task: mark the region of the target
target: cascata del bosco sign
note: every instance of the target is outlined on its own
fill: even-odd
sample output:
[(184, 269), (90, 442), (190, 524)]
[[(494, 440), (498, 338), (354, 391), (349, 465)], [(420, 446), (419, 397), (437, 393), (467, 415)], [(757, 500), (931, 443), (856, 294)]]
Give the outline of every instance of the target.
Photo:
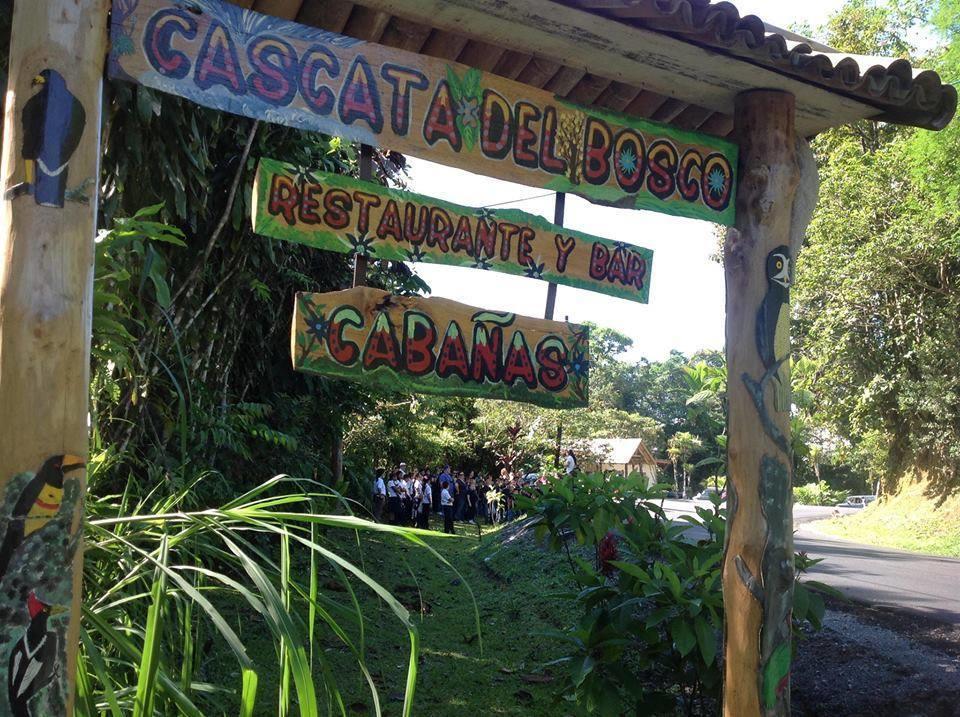
[(337, 292), (297, 294), (291, 336), (292, 359), (295, 370), (342, 378), (389, 389), (448, 395), (468, 395), (528, 402), (555, 408), (586, 406), (588, 401), (589, 333), (584, 326), (483, 310), (445, 299), (395, 296), (367, 286)]
[(698, 218), (729, 225), (733, 223), (737, 146), (722, 139), (570, 103), (545, 91), (459, 64), (391, 48), (267, 16), (213, 0), (192, 0), (182, 3), (160, 0), (131, 0), (113, 7), (110, 76), (132, 81), (215, 108), (276, 123), (337, 135), (529, 186), (574, 193), (598, 203)]
[(653, 251), (552, 225), (543, 218), (514, 209), (475, 209), (334, 174), (305, 169), (262, 158), (253, 187), (253, 229), (260, 234), (328, 250), (390, 260), (437, 263), (495, 271), (549, 281), (641, 302), (648, 301)]

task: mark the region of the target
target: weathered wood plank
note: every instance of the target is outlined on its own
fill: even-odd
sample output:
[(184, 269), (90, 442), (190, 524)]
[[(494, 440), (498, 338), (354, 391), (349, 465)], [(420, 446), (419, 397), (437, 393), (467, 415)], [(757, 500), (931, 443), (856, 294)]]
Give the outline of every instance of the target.
[(457, 60), (463, 51), (469, 40), (465, 36), (458, 34), (434, 29), (426, 42), (420, 51), (423, 54), (434, 57), (450, 60)]
[(0, 178), (0, 405), (0, 669), (3, 673), (0, 712), (5, 715), (72, 715), (81, 615), (82, 546), (81, 525), (88, 437), (88, 404), (95, 232), (98, 201), (101, 112), (108, 4), (105, 0), (31, 0), (13, 5)]
[(379, 41), (382, 44), (413, 52), (419, 52), (433, 30), (429, 26), (400, 18), (392, 17)]
[(322, 2), (305, 2), (302, 7), (297, 17), (298, 22), (327, 30), (335, 33), (342, 34), (354, 7), (354, 3), (343, 0), (326, 0)]
[(757, 87), (790, 91), (797, 99), (797, 130), (806, 137), (831, 127), (880, 114), (876, 108), (739, 59), (711, 51), (664, 34), (635, 27), (548, 0), (364, 0), (368, 5), (515, 50), (532, 53), (571, 66), (581, 67), (592, 73), (727, 114), (732, 114), (735, 97), (740, 93)]
[(343, 30), (344, 35), (372, 42), (377, 42), (384, 32), (391, 18), (391, 13), (356, 4)]
[(526, 402), (556, 408), (584, 406), (588, 399), (589, 335), (587, 327), (480, 309), (441, 298), (399, 297), (366, 286), (337, 292), (296, 295), (291, 334), (291, 354), (295, 370), (346, 379), (381, 388), (447, 395), (473, 396)]

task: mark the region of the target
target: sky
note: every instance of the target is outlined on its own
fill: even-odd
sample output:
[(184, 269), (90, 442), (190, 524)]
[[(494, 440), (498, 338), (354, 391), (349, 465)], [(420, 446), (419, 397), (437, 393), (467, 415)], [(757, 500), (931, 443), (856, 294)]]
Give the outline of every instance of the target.
[[(623, 332), (633, 340), (633, 347), (624, 359), (662, 360), (674, 349), (690, 354), (701, 349), (723, 349), (725, 287), (721, 265), (711, 259), (718, 245), (712, 224), (644, 211), (600, 207), (568, 194), (564, 226), (614, 240), (635, 244), (655, 250), (648, 305), (564, 286), (558, 286), (555, 318), (579, 322), (588, 321)], [(554, 197), (543, 190), (492, 179), (418, 159), (408, 158), (410, 191), (473, 207), (505, 204), (553, 220)], [(413, 269), (431, 286), (433, 295), (453, 299), (476, 307), (543, 317), (547, 288), (547, 282), (464, 268), (418, 264)], [(815, 28), (823, 24), (831, 12), (839, 8), (844, 0), (806, 0), (802, 4), (771, 0), (735, 0), (741, 14), (755, 14), (781, 29), (801, 22)]]

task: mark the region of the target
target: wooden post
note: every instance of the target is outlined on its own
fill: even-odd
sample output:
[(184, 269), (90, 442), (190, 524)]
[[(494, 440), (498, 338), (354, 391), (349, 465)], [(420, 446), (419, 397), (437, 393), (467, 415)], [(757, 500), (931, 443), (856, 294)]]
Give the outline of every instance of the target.
[[(359, 165), (359, 179), (366, 181), (371, 181), (373, 173), (373, 161), (372, 157), (373, 149), (370, 145), (362, 144)], [(364, 255), (358, 254), (355, 257), (355, 262), (353, 282), (353, 287), (362, 286), (367, 285), (366, 276), (368, 265), (368, 257)]]
[[(557, 290), (557, 283), (549, 282), (545, 310), (545, 319), (552, 320), (554, 316)], [(554, 224), (561, 227), (563, 226), (565, 209), (565, 193), (559, 192), (555, 196), (555, 205)]]
[(760, 90), (740, 94), (735, 105), (735, 137), (740, 147), (740, 182), (737, 195), (737, 225), (727, 236), (725, 251), (726, 301), (726, 347), (728, 370), (729, 425), (728, 454), (729, 519), (723, 571), (726, 645), (724, 715), (730, 717), (789, 715), (790, 707), (791, 614), (794, 576), (792, 529), (792, 456), (790, 448), (789, 289), (792, 277), (791, 220), (799, 174), (794, 126), (795, 101), (789, 93)]
[(81, 525), (88, 437), (88, 402), (94, 238), (98, 200), (101, 102), (107, 31), (108, 0), (34, 0), (14, 4), (0, 174), (0, 611), (0, 668), (4, 676), (0, 692), (0, 714), (72, 715), (79, 631), (82, 566)]

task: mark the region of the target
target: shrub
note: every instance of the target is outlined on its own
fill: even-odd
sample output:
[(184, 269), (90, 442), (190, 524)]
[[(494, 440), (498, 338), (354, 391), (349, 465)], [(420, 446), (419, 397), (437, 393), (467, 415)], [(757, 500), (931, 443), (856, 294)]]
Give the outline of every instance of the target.
[(811, 483), (801, 486), (795, 486), (793, 490), (795, 503), (818, 506), (831, 506), (841, 502), (847, 497), (848, 492), (831, 488), (824, 480), (817, 483)]
[[(550, 478), (539, 499), (525, 499), (523, 507), (537, 519), (536, 531), (552, 549), (565, 552), (576, 590), (562, 597), (579, 605), (581, 616), (577, 623), (554, 635), (568, 645), (567, 653), (553, 664), (563, 665), (559, 698), (577, 705), (577, 714), (617, 715), (642, 714), (709, 713), (719, 696), (722, 678), (720, 637), (723, 618), (721, 572), (726, 518), (718, 502), (710, 509), (696, 507), (696, 514), (672, 522), (662, 510), (662, 485), (647, 490), (645, 478), (636, 474), (626, 479), (592, 473)], [(818, 630), (824, 603), (815, 591), (825, 589), (815, 582), (797, 586), (796, 624), (807, 619)], [(805, 556), (797, 557), (798, 574), (812, 564)]]

